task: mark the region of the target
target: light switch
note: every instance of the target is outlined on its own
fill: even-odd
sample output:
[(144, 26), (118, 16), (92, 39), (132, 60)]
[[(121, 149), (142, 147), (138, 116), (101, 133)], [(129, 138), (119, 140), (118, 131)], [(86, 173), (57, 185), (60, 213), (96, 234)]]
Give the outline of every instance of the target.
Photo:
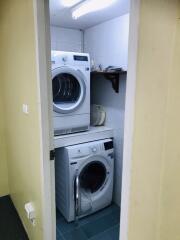
[(23, 112), (23, 113), (28, 114), (29, 114), (29, 106), (27, 104), (23, 104), (22, 108)]

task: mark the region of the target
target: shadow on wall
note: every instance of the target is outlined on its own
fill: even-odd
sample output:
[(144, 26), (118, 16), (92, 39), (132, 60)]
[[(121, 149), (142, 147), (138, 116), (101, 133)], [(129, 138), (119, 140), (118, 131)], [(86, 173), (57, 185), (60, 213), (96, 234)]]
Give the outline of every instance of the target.
[(124, 118), (125, 108), (126, 86), (126, 75), (122, 75), (121, 79), (120, 80), (119, 92), (118, 94), (114, 91), (112, 87), (111, 82), (106, 79), (103, 78), (95, 79), (91, 82), (91, 95), (92, 103), (95, 104), (99, 104), (104, 106), (106, 111), (107, 116), (106, 117), (106, 121), (105, 125), (114, 129), (114, 136), (115, 142), (114, 140), (115, 148), (115, 171), (114, 178), (115, 182), (114, 189), (114, 202), (118, 205), (120, 206), (121, 196), (121, 189), (122, 167), (123, 156), (124, 126)]

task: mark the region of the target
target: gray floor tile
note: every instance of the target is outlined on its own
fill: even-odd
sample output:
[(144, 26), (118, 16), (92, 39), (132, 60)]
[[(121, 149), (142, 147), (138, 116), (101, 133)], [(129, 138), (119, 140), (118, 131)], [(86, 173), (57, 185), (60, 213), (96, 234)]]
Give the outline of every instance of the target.
[(102, 232), (104, 233), (101, 233), (93, 237), (88, 239), (89, 240), (112, 240), (109, 236), (109, 234), (108, 236), (106, 232)]
[[(86, 240), (97, 235), (100, 236), (99, 234), (116, 225), (119, 223), (120, 215), (120, 208), (114, 204), (113, 205), (93, 214), (79, 220), (79, 225), (77, 226), (74, 222), (70, 223), (68, 223), (65, 219), (60, 213), (61, 212), (57, 211), (57, 240), (72, 240), (70, 239), (77, 240)], [(109, 233), (103, 236), (104, 237), (108, 237), (109, 240)], [(112, 230), (112, 237), (114, 233)], [(113, 240), (116, 239), (117, 238), (113, 238)]]
[(100, 218), (104, 216), (109, 214), (113, 214), (114, 212), (118, 212), (120, 216), (120, 209), (117, 205), (113, 204), (112, 205), (101, 210), (95, 213), (84, 218), (80, 219), (79, 223), (81, 227), (83, 225), (91, 222), (91, 223)]
[(86, 235), (90, 238), (100, 233), (105, 231), (110, 228), (118, 224), (119, 222), (119, 214), (118, 212), (114, 212), (112, 215), (111, 213), (96, 220), (92, 223), (88, 223), (82, 226), (82, 228)]
[(64, 239), (67, 240), (88, 240), (87, 236), (86, 235), (82, 229), (81, 228), (78, 228), (74, 229), (74, 230), (63, 235)]
[(56, 230), (56, 240), (65, 240), (63, 236), (59, 230), (57, 228)]
[(108, 235), (110, 240), (119, 240), (119, 233), (120, 225), (119, 224), (114, 227), (108, 230), (107, 235)]
[(57, 211), (57, 220), (56, 218), (57, 227), (60, 233), (61, 232), (63, 234), (71, 231), (75, 229), (76, 227), (75, 223), (74, 222), (68, 223), (61, 214)]
[(88, 240), (119, 240), (119, 225), (117, 225), (113, 227), (108, 230), (93, 237)]

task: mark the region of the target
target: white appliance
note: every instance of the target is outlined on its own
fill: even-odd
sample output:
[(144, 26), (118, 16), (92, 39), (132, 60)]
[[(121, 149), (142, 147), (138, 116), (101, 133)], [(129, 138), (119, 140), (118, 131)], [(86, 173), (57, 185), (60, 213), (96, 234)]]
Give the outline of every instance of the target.
[(53, 51), (51, 52), (52, 72), (52, 78), (53, 100), (53, 113), (54, 131), (55, 135), (60, 135), (72, 133), (77, 132), (85, 131), (89, 129), (90, 121), (90, 59), (89, 54), (71, 52)]
[(113, 187), (114, 163), (114, 156), (113, 143), (112, 139), (107, 139), (81, 144), (75, 145), (63, 148), (56, 149), (55, 174), (56, 178), (56, 205), (59, 210), (68, 222), (70, 222), (76, 219), (76, 217), (80, 218), (84, 216), (88, 215), (106, 207), (111, 204), (112, 199)]

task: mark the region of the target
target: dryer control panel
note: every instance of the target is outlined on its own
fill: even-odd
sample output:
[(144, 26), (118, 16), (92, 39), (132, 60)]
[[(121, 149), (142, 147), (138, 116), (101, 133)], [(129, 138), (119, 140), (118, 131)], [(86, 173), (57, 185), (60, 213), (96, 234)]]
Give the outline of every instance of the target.
[(51, 58), (52, 68), (57, 65), (64, 66), (62, 65), (79, 66), (85, 66), (90, 69), (90, 58), (89, 54), (85, 53), (66, 52), (60, 51), (51, 51)]

